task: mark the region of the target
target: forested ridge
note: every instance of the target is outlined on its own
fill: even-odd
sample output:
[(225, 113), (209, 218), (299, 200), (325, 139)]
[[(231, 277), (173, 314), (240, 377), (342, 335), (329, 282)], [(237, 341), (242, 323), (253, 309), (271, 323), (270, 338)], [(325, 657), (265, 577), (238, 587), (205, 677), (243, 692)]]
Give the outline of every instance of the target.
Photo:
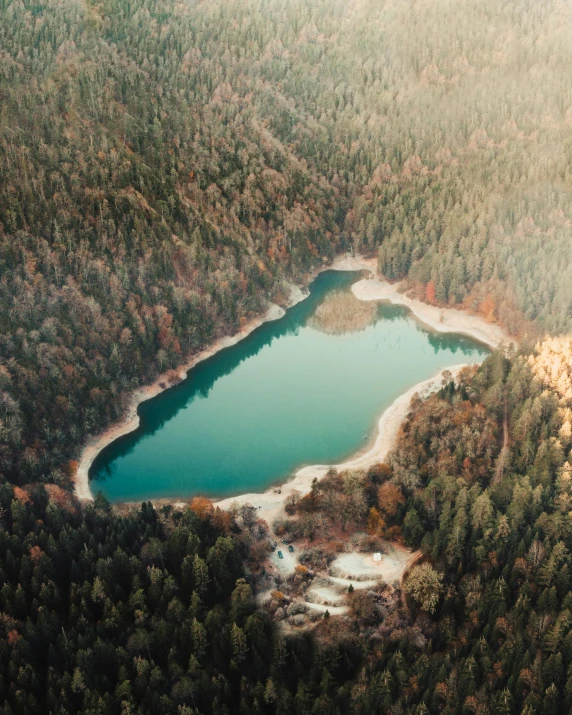
[(68, 482), (64, 466), (86, 437), (120, 416), (130, 389), (173, 366), (220, 334), (231, 332), (285, 292), (283, 279), (301, 280), (308, 270), (346, 249), (379, 254), (381, 272), (391, 278), (409, 277), (411, 287), (431, 302), (463, 304), (501, 322), (514, 332), (566, 332), (572, 328), (568, 275), (572, 261), (569, 149), (572, 102), (567, 69), (570, 58), (570, 8), (545, 2), (315, 2), (177, 3), (171, 0), (36, 3), (0, 1), (0, 249), (1, 469), (12, 478)]

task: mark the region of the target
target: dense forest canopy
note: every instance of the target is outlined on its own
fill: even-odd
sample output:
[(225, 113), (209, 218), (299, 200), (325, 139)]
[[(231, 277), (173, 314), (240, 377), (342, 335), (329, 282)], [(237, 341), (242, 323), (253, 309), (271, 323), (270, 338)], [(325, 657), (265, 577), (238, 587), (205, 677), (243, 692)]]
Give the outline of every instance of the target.
[(147, 502), (139, 510), (120, 516), (99, 499), (82, 512), (52, 490), (49, 495), (41, 484), (30, 493), (3, 483), (0, 487), (1, 526), (0, 531), (0, 701), (3, 713), (68, 713), (186, 715), (276, 712), (278, 700), (281, 712), (299, 712), (296, 706), (310, 707), (314, 699), (338, 688), (323, 678), (325, 670), (342, 680), (357, 673), (362, 651), (355, 637), (320, 648), (306, 635), (289, 644), (276, 630), (266, 614), (256, 609), (251, 586), (245, 579), (242, 559), (248, 558), (248, 545), (228, 513), (173, 512), (168, 506), (159, 513)]
[(284, 278), (300, 280), (309, 269), (345, 249), (379, 253), (381, 271), (390, 278), (406, 278), (431, 301), (464, 304), (504, 323), (509, 329), (566, 332), (572, 328), (572, 298), (567, 278), (572, 262), (569, 149), (572, 96), (567, 69), (570, 62), (570, 8), (563, 3), (505, 1), (309, 2), (174, 2), (170, 0), (36, 3), (0, 0), (0, 323), (2, 470), (14, 477), (66, 482), (63, 466), (85, 437), (121, 415), (129, 389), (176, 364), (220, 333), (234, 331), (270, 300), (285, 297)]

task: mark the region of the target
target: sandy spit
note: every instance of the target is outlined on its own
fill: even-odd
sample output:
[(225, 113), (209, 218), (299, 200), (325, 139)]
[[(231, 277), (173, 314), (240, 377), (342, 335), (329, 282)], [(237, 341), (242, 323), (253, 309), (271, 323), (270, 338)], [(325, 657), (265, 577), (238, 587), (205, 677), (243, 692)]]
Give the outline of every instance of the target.
[(358, 281), (352, 287), (352, 291), (358, 299), (366, 301), (377, 301), (382, 300), (389, 301), (394, 304), (406, 306), (419, 320), (434, 330), (445, 333), (455, 333), (467, 335), (493, 348), (497, 348), (502, 344), (507, 345), (511, 343), (516, 344), (516, 339), (512, 337), (498, 325), (487, 322), (483, 317), (459, 310), (433, 306), (399, 292), (399, 284), (391, 284), (382, 278), (374, 278)]
[[(88, 439), (83, 448), (74, 480), (74, 491), (77, 498), (82, 501), (89, 501), (93, 500), (89, 482), (89, 471), (97, 455), (107, 446), (120, 437), (134, 431), (139, 427), (140, 421), (137, 410), (140, 404), (152, 398), (177, 383), (170, 383), (168, 376), (176, 375), (179, 381), (185, 379), (189, 370), (199, 363), (220, 351), (235, 344), (246, 337), (263, 323), (281, 318), (286, 310), (275, 304), (271, 304), (265, 314), (252, 320), (238, 333), (220, 339), (204, 350), (194, 356), (185, 364), (160, 376), (152, 383), (137, 389), (132, 393), (127, 411), (123, 419), (100, 434)], [(311, 279), (324, 270), (337, 270), (346, 271), (369, 270), (375, 273), (377, 265), (377, 260), (348, 256), (339, 256), (332, 264), (317, 269), (310, 277)], [(309, 293), (298, 286), (290, 284), (290, 296), (286, 307), (289, 308), (305, 299)]]

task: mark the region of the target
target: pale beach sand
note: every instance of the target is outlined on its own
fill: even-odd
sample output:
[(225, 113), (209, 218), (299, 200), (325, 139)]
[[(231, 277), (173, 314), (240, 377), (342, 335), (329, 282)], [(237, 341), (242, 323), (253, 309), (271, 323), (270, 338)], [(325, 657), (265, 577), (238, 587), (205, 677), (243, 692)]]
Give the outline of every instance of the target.
[(394, 285), (381, 278), (373, 278), (359, 281), (352, 286), (352, 291), (358, 299), (366, 301), (377, 301), (382, 300), (389, 301), (394, 304), (406, 306), (419, 320), (434, 330), (445, 333), (454, 333), (467, 335), (493, 348), (497, 348), (502, 344), (516, 343), (516, 339), (511, 337), (499, 325), (487, 322), (483, 317), (455, 309), (433, 306), (408, 296), (398, 291), (399, 284)]

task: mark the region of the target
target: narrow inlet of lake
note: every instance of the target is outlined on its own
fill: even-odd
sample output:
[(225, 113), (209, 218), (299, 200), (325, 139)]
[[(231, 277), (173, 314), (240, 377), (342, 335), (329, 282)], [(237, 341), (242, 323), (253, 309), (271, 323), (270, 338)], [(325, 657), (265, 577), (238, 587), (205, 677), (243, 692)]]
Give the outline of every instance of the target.
[(357, 452), (370, 441), (381, 413), (400, 395), (422, 380), (428, 379), (440, 369), (460, 363), (480, 363), (489, 352), (484, 346), (464, 336), (437, 334), (425, 328), (403, 307), (357, 300), (350, 289), (361, 274), (331, 271), (320, 274), (311, 285), (310, 297), (287, 311), (282, 319), (264, 324), (241, 342), (222, 351), (191, 369), (185, 381), (139, 406), (140, 429), (113, 442), (99, 454), (90, 471), (92, 492), (101, 491), (112, 502), (201, 495), (219, 498), (254, 491), (262, 491), (307, 464), (337, 463)]

